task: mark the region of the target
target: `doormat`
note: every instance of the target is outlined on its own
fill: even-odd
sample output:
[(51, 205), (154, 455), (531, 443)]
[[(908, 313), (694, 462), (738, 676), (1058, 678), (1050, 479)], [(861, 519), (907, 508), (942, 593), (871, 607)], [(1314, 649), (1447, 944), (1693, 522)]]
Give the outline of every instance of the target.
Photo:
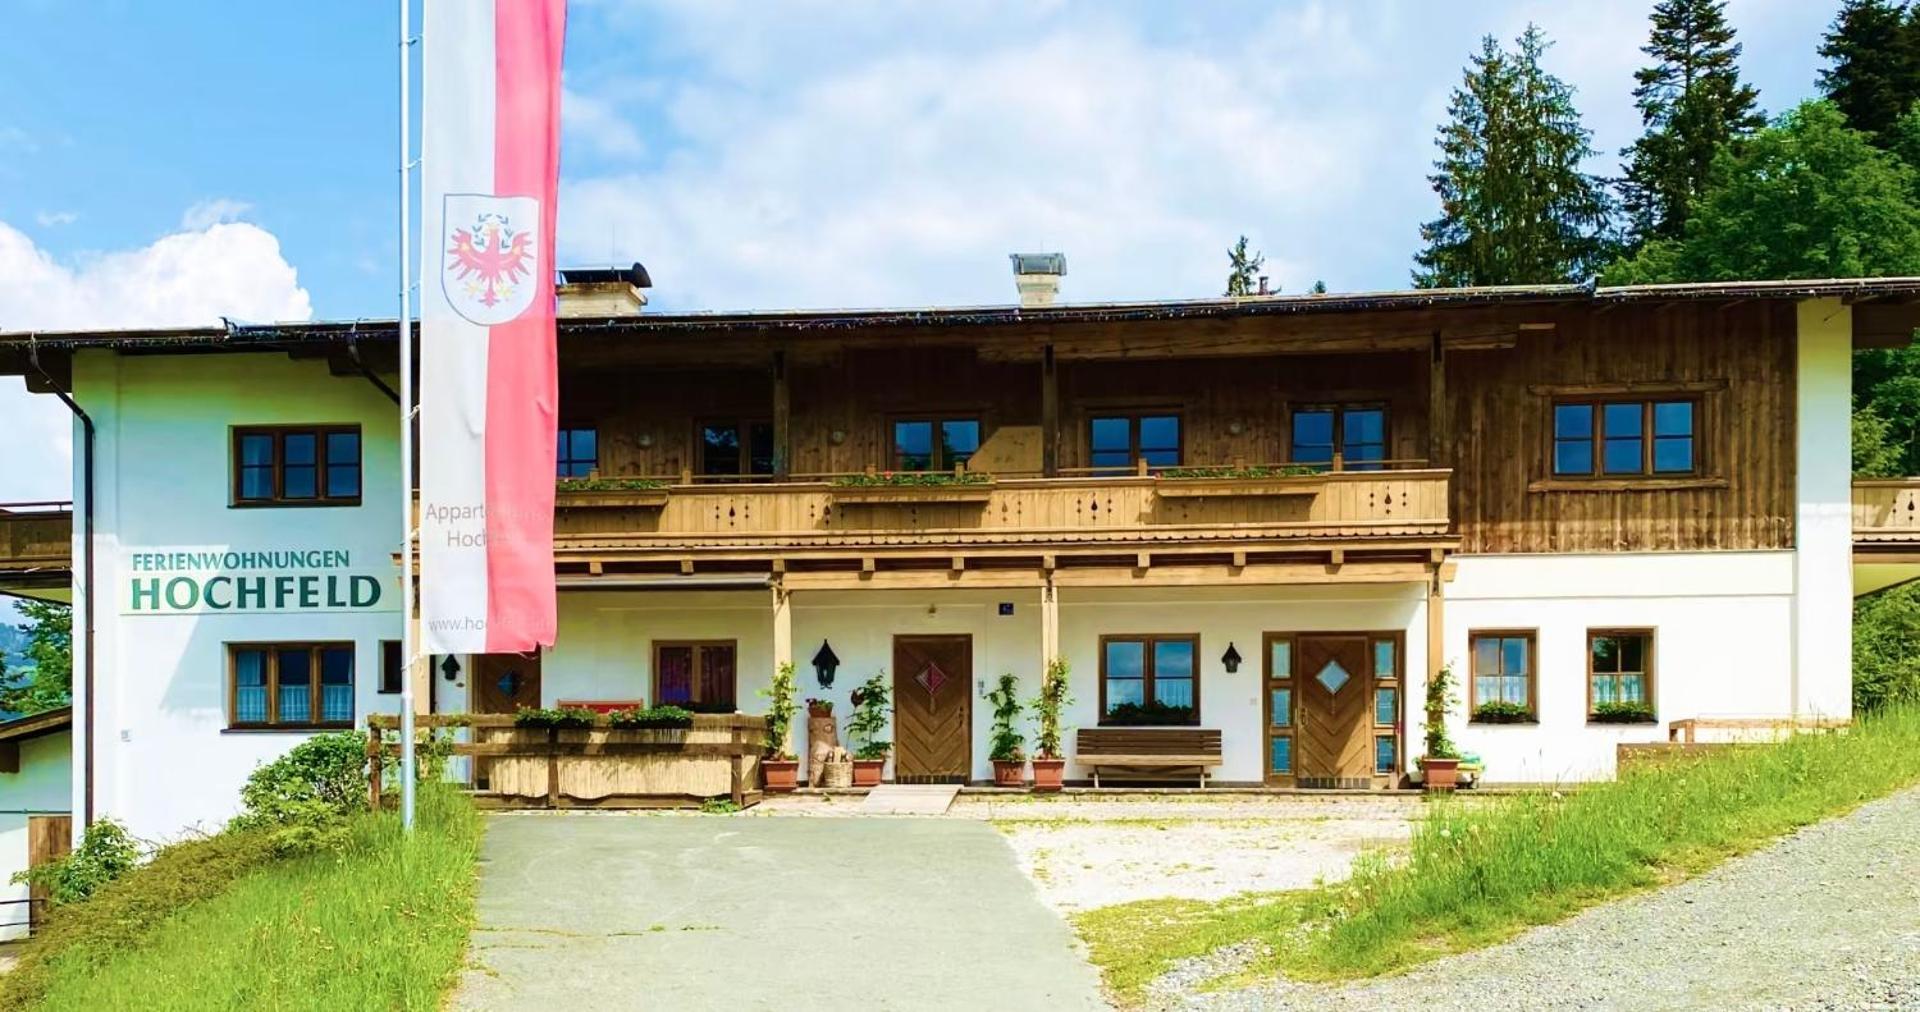
[(884, 784), (872, 789), (863, 800), (860, 809), (861, 814), (878, 815), (944, 815), (960, 789), (958, 784)]

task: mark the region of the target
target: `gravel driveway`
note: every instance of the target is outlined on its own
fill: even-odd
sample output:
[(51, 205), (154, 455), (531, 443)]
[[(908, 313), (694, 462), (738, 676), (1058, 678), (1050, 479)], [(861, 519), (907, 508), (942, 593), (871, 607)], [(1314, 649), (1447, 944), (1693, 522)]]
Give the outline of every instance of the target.
[(1178, 968), (1153, 986), (1157, 1007), (1165, 1009), (1451, 1009), (1512, 1011), (1522, 1009), (1789, 1009), (1793, 1010), (1920, 1009), (1920, 789), (1866, 805), (1848, 816), (1803, 830), (1780, 843), (1674, 887), (1595, 908), (1561, 923), (1530, 931), (1509, 943), (1434, 963), (1397, 977), (1341, 986), (1310, 986), (1273, 982), (1249, 990), (1194, 996), (1185, 988), (1234, 962), (1230, 953)]

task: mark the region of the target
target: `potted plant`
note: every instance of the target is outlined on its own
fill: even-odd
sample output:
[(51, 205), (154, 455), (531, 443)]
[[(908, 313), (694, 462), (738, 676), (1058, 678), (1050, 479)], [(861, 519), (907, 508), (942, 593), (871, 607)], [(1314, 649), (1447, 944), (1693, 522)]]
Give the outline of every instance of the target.
[(1039, 693), (1031, 704), (1036, 718), (1036, 752), (1032, 762), (1034, 791), (1059, 791), (1062, 787), (1065, 761), (1062, 750), (1060, 720), (1064, 708), (1072, 702), (1068, 689), (1069, 664), (1064, 657), (1056, 657), (1048, 662)]
[(809, 718), (831, 717), (833, 712), (833, 702), (829, 699), (810, 697), (805, 700)]
[(1002, 787), (1024, 787), (1025, 756), (1023, 751), (1024, 737), (1013, 728), (1023, 708), (1017, 694), (1018, 686), (1017, 679), (1011, 672), (1001, 675), (996, 689), (986, 695), (992, 706), (993, 719), (990, 735), (990, 757), (993, 764), (995, 785)]
[(1425, 713), (1426, 720), (1424, 753), (1419, 760), (1427, 790), (1452, 790), (1457, 786), (1460, 758), (1460, 753), (1451, 740), (1446, 727), (1446, 713), (1451, 704), (1451, 691), (1453, 676), (1450, 665), (1443, 665), (1426, 686)]
[(1487, 701), (1473, 709), (1472, 720), (1477, 723), (1508, 724), (1537, 723), (1537, 719), (1532, 710), (1521, 704), (1502, 701)]
[(794, 669), (792, 662), (784, 662), (778, 666), (770, 686), (759, 693), (770, 701), (767, 714), (768, 752), (761, 764), (767, 790), (771, 792), (792, 792), (797, 786), (797, 759), (790, 749), (789, 738), (796, 709)]
[(1590, 720), (1595, 723), (1631, 724), (1656, 722), (1655, 712), (1649, 704), (1639, 701), (1600, 702), (1593, 707)]
[(880, 784), (891, 743), (880, 738), (887, 728), (889, 716), (890, 692), (884, 672), (878, 672), (852, 691), (851, 700), (854, 710), (848, 724), (848, 738), (854, 744), (852, 782), (853, 787), (872, 787)]

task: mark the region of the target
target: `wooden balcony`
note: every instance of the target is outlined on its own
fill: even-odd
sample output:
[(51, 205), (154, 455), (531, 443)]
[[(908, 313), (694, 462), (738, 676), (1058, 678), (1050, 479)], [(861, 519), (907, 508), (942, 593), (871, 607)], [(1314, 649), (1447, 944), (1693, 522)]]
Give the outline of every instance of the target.
[(1857, 479), (1853, 484), (1852, 499), (1853, 529), (1856, 548), (1871, 546), (1902, 546), (1920, 555), (1920, 478), (1900, 479)]
[[(610, 567), (680, 572), (746, 570), (941, 568), (957, 572), (971, 568), (1098, 565), (1137, 568), (1200, 559), (1237, 568), (1254, 561), (1313, 557), (1321, 566), (1383, 553), (1426, 560), (1454, 545), (1448, 514), (1449, 471), (1429, 468), (1301, 473), (1276, 468), (1238, 467), (1037, 477), (967, 474), (937, 478), (864, 475), (808, 475), (781, 482), (699, 482), (684, 474), (672, 479), (597, 479), (592, 490), (562, 488), (556, 499), (556, 555), (562, 571), (583, 569), (598, 576)], [(624, 483), (633, 499), (619, 500), (607, 486)]]
[(0, 590), (65, 587), (70, 583), (73, 521), (70, 502), (29, 502), (0, 505)]

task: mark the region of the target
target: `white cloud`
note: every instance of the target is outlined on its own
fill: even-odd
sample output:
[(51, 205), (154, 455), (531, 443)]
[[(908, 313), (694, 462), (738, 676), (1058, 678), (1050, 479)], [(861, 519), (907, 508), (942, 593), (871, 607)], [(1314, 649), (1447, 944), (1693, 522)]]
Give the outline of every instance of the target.
[(43, 211), (36, 212), (35, 219), (38, 224), (45, 228), (51, 228), (71, 224), (79, 220), (79, 213), (71, 211)]
[(623, 118), (615, 103), (598, 95), (588, 95), (566, 87), (562, 97), (563, 137), (569, 141), (582, 140), (600, 153), (611, 156), (631, 157), (641, 155), (646, 149), (638, 131), (631, 122)]
[[(229, 223), (168, 235), (143, 248), (92, 254), (71, 263), (56, 260), (20, 231), (0, 221), (0, 331), (166, 326), (216, 323), (221, 316), (260, 321), (308, 319), (312, 314), (311, 302), (273, 235), (251, 224)], [(27, 394), (18, 379), (0, 380), (0, 432), (5, 432), (5, 467), (0, 469), (0, 501), (66, 498), (70, 495), (70, 416), (63, 406), (51, 396)]]
[(236, 221), (252, 210), (252, 204), (228, 198), (212, 198), (192, 205), (183, 213), (180, 228), (189, 231), (203, 231), (214, 225)]

